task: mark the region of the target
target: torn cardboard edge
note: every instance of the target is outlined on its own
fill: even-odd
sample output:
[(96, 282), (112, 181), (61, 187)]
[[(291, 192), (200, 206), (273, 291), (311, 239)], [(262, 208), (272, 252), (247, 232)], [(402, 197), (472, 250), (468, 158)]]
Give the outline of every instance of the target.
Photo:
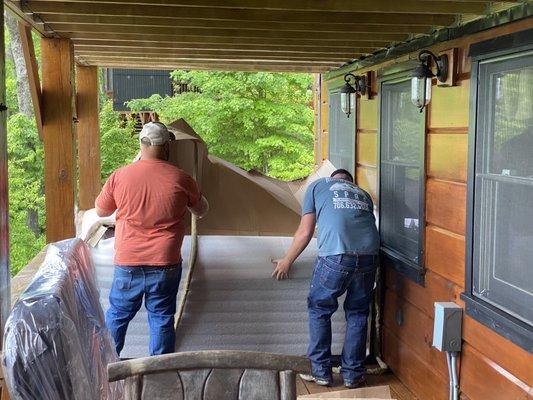
[[(207, 146), (201, 138), (184, 119), (179, 119), (167, 125), (169, 130), (173, 133), (176, 139), (170, 150), (176, 152), (180, 142), (188, 141), (197, 143), (199, 177), (204, 169), (216, 164), (221, 165), (257, 185), (273, 197), (281, 204), (299, 215), (301, 211), (301, 206), (306, 189), (311, 183), (320, 178), (329, 176), (335, 168), (329, 160), (325, 160), (319, 168), (305, 179), (287, 182), (268, 177), (256, 171), (246, 171), (227, 161), (208, 154)], [(101, 218), (97, 216), (94, 209), (84, 212), (80, 238), (94, 248), (104, 235), (108, 228), (115, 226), (115, 215)], [(171, 162), (176, 163), (176, 158), (171, 155)], [(139, 154), (133, 161), (139, 160)]]
[(298, 400), (317, 400), (326, 399), (349, 400), (391, 400), (390, 386), (386, 385), (382, 386), (366, 387), (356, 389), (342, 390), (332, 392), (328, 392), (306, 395), (302, 395), (297, 397)]

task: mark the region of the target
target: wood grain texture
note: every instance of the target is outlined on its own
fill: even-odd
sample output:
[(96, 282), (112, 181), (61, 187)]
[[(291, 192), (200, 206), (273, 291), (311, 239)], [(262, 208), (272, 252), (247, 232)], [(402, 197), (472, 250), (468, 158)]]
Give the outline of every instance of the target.
[(356, 181), (357, 185), (361, 187), (371, 195), (375, 203), (377, 198), (377, 173), (375, 168), (369, 167), (358, 166), (356, 170)]
[(202, 399), (202, 395), (204, 392), (204, 386), (207, 378), (212, 371), (209, 369), (200, 369), (202, 370), (197, 370), (181, 371), (179, 372), (183, 389), (184, 396), (187, 400), (188, 398), (195, 399)]
[(375, 98), (371, 100), (365, 100), (359, 101), (359, 113), (358, 128), (368, 130), (377, 130), (378, 125), (377, 120), (378, 116), (378, 112), (379, 98)]
[(361, 164), (365, 166), (371, 166), (376, 167), (377, 161), (377, 155), (378, 151), (377, 144), (377, 133), (364, 133), (358, 132), (357, 135), (356, 146), (357, 150), (356, 161), (357, 164)]
[(462, 354), (460, 376), (461, 390), (472, 400), (523, 400), (530, 399), (531, 387), (517, 378), (497, 364), (483, 355), (468, 344), (464, 344)]
[(469, 316), (465, 316), (463, 320), (463, 339), (470, 345), (496, 364), (508, 371), (529, 386), (533, 386), (533, 355), (525, 350), (504, 338), (485, 326), (476, 321)]
[(297, 395), (296, 380), (296, 374), (292, 371), (281, 371), (279, 374), (280, 399), (281, 400), (291, 400), (295, 399)]
[(207, 378), (205, 384), (203, 400), (235, 399), (239, 399), (239, 382), (244, 371), (240, 369), (230, 369), (226, 370), (218, 369), (213, 369)]
[(425, 240), (425, 266), (445, 278), (451, 281), (460, 287), (464, 287), (465, 267), (465, 237), (443, 229), (433, 226), (427, 226)]
[(385, 280), (387, 289), (394, 291), (396, 295), (408, 301), (419, 309), (428, 316), (432, 317), (434, 313), (434, 302), (439, 301), (446, 301), (459, 302), (460, 296), (462, 289), (452, 282), (429, 270), (426, 271), (425, 280), (425, 286), (421, 286), (392, 269), (388, 268), (385, 274)]
[(54, 242), (75, 236), (74, 216), (76, 171), (75, 152), (76, 147), (73, 123), (74, 111), (73, 103), (74, 83), (74, 59), (72, 43), (67, 39), (51, 39), (43, 38), (41, 42), (42, 64), (43, 135), (44, 141), (45, 189), (46, 219), (46, 230), (47, 242)]
[(97, 67), (91, 67), (76, 65), (77, 97), (77, 114), (78, 122), (76, 131), (78, 140), (79, 190), (78, 203), (80, 210), (87, 210), (93, 208), (95, 200), (99, 193), (101, 188), (100, 136), (99, 119), (98, 88), (98, 71)]
[(442, 376), (442, 378), (447, 379), (448, 373), (445, 355), (432, 347), (433, 329), (433, 319), (422, 312), (417, 308), (406, 300), (399, 297), (391, 290), (387, 290), (385, 294), (384, 317), (385, 330), (391, 331), (400, 340), (408, 345), (426, 367), (433, 370)]
[(240, 381), (238, 400), (280, 400), (279, 393), (279, 386), (278, 373), (274, 371), (257, 370), (249, 369), (244, 371)]
[(176, 370), (170, 372), (166, 372), (155, 374), (148, 374), (143, 376), (142, 394), (141, 399), (143, 400), (166, 399), (185, 400), (183, 393), (183, 389), (179, 375)]
[(308, 373), (310, 369), (310, 364), (306, 357), (284, 355), (252, 351), (215, 350), (211, 351), (195, 351), (166, 354), (155, 357), (144, 357), (108, 364), (108, 378), (110, 382), (122, 379), (132, 375), (180, 370), (203, 369), (207, 368), (228, 369), (255, 369), (278, 370), (291, 370), (303, 373)]
[(432, 128), (446, 127), (444, 128), (457, 127), (468, 127), (469, 115), (469, 80), (463, 80), (458, 83), (458, 86), (450, 87), (443, 87), (432, 85), (432, 96), (429, 108), (429, 127)]
[(464, 184), (432, 179), (428, 179), (426, 185), (426, 219), (427, 223), (435, 225), (461, 235), (465, 235), (466, 225), (466, 185)]
[(447, 380), (441, 377), (441, 375), (436, 373), (424, 363), (419, 358), (410, 346), (403, 342), (389, 330), (385, 329), (383, 332), (383, 353), (384, 359), (398, 378), (418, 397), (425, 400), (444, 400), (448, 399), (448, 385)]
[(467, 178), (467, 163), (468, 141), (468, 135), (466, 133), (447, 133), (429, 134), (427, 139), (427, 155), (428, 161), (427, 175), (433, 178), (445, 180), (450, 180), (462, 182), (466, 182)]

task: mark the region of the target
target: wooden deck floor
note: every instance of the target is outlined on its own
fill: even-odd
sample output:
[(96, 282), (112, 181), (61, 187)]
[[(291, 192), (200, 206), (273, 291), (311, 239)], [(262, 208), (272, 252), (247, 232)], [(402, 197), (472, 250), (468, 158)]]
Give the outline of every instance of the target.
[[(373, 386), (388, 385), (390, 386), (392, 398), (398, 400), (418, 400), (399, 380), (393, 373), (386, 373), (382, 375), (371, 375), (367, 376), (368, 385)], [(320, 393), (323, 392), (343, 390), (344, 389), (341, 377), (337, 374), (334, 376), (335, 380), (335, 385), (331, 387), (324, 387), (316, 385), (316, 384), (303, 381), (300, 377), (297, 377), (297, 394), (299, 395)]]

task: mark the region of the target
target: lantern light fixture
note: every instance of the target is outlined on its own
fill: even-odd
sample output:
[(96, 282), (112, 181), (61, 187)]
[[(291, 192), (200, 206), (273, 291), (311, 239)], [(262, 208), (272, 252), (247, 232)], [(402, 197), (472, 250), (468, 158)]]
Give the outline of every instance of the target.
[[(437, 56), (429, 50), (424, 50), (419, 53), (418, 58), (420, 62), (420, 65), (414, 69), (411, 75), (411, 102), (422, 112), (424, 108), (431, 100), (431, 94), (432, 78), (435, 77), (441, 82), (446, 82), (448, 75), (448, 58), (445, 54)], [(436, 73), (434, 73), (430, 67), (430, 62), (432, 59), (436, 67)]]
[[(357, 76), (351, 73), (349, 73), (344, 76), (345, 84), (340, 90), (341, 96), (341, 105), (343, 112), (347, 115), (348, 119), (355, 108), (356, 96), (357, 93), (364, 95), (366, 93), (367, 87), (366, 78), (363, 76)], [(353, 80), (353, 85), (349, 82)]]

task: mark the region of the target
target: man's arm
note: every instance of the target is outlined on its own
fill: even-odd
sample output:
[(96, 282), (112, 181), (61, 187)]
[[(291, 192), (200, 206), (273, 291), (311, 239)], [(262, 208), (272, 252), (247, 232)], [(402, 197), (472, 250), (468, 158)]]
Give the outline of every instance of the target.
[(100, 217), (106, 217), (112, 215), (116, 211), (117, 207), (114, 197), (113, 192), (115, 173), (113, 173), (106, 182), (97, 198), (95, 200), (95, 208), (96, 214)]
[(316, 220), (316, 213), (309, 213), (302, 216), (299, 226), (294, 236), (293, 241), (287, 253), (284, 258), (278, 261), (275, 269), (272, 274), (272, 276), (279, 280), (288, 278), (288, 271), (294, 262), (307, 246), (312, 238), (314, 233)]
[(106, 217), (111, 215), (116, 211), (114, 210), (108, 210), (98, 207), (95, 203), (95, 209), (97, 216), (102, 217)]
[(207, 200), (204, 196), (201, 196), (200, 200), (193, 206), (188, 208), (190, 212), (200, 219), (204, 217), (207, 213), (209, 209), (209, 204)]

